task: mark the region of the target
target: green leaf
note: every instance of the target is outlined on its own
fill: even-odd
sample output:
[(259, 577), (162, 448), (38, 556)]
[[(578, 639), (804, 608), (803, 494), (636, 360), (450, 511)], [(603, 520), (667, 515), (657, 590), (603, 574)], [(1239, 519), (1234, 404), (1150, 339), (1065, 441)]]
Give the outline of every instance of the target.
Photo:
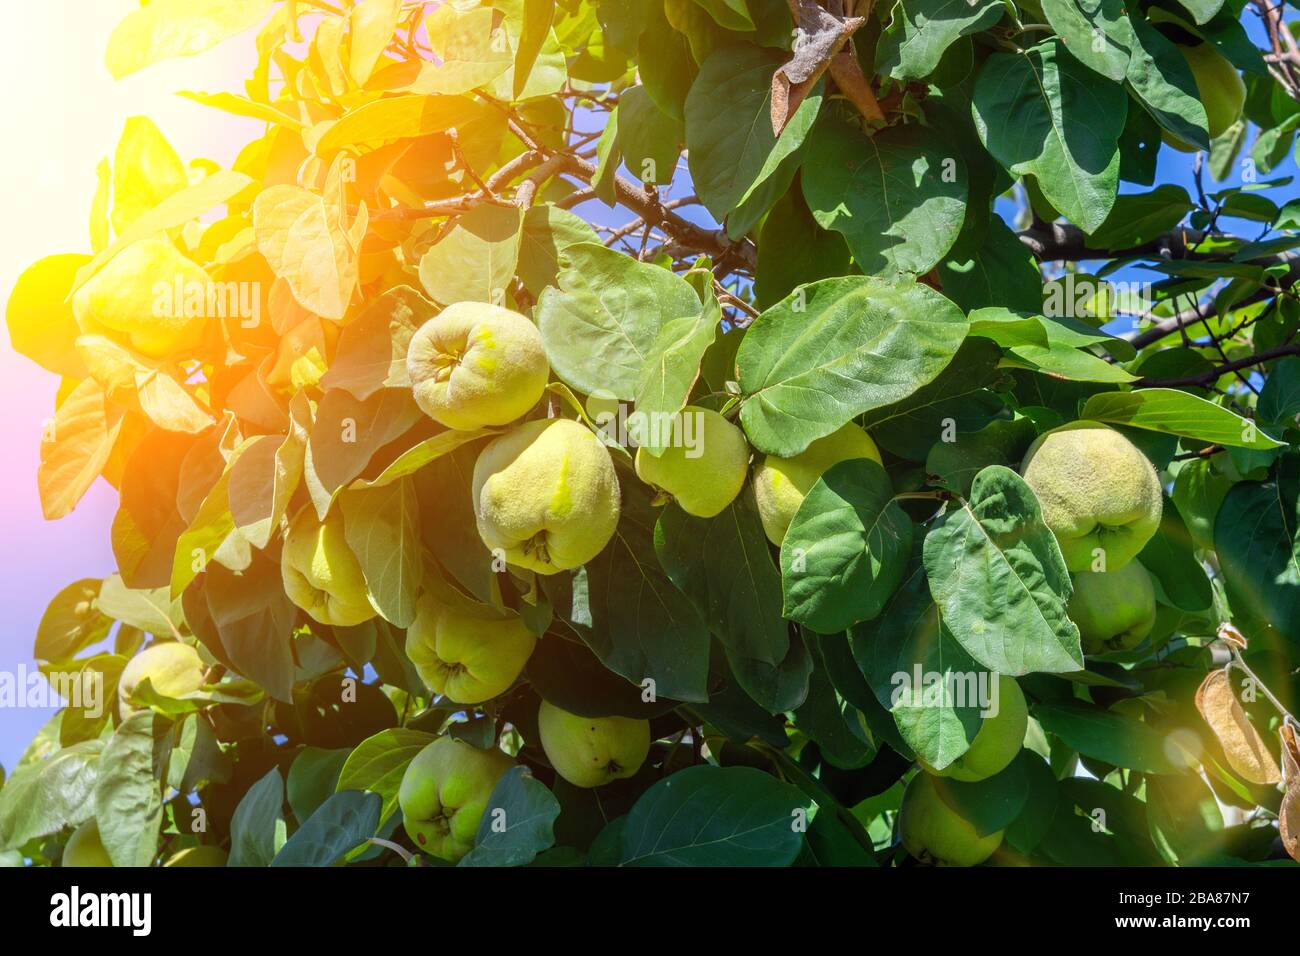
[(642, 369), (663, 325), (673, 319), (700, 314), (700, 300), (689, 284), (669, 271), (637, 260), (594, 243), (577, 243), (563, 250), (564, 268), (557, 278), (558, 288), (547, 288), (538, 303), (537, 318), (552, 368), (563, 381), (584, 394), (599, 394), (625, 401), (634, 400)]
[(58, 750), (56, 727), (53, 745), (55, 752), (48, 756), (19, 762), (0, 791), (0, 849), (15, 849), (35, 838), (50, 835), (67, 826), (78, 826), (94, 814), (94, 797), (99, 771), (99, 761), (106, 742), (99, 739), (86, 741)]
[(850, 252), (840, 234), (821, 229), (809, 210), (801, 191), (792, 189), (775, 204), (764, 221), (758, 244), (757, 270), (754, 291), (758, 306), (767, 309), (794, 291), (796, 287), (822, 279), (845, 274), (849, 271)]
[(1195, 557), (1192, 537), (1172, 499), (1165, 496), (1160, 527), (1138, 556), (1140, 562), (1155, 578), (1168, 601), (1180, 609), (1192, 613), (1204, 611), (1211, 607), (1213, 596), (1211, 584), (1202, 565)]
[(1033, 175), (1049, 202), (1072, 222), (1089, 232), (1103, 224), (1116, 198), (1119, 167), (1118, 139), (1123, 130), (1128, 98), (1121, 86), (1101, 80), (1064, 50), (1059, 40), (1049, 40), (1020, 54), (997, 53), (984, 62), (974, 88), (973, 111), (980, 138), (997, 161), (1013, 175)]
[(236, 867), (247, 866), (262, 867), (270, 865), (285, 844), (287, 834), (286, 823), (283, 815), (284, 785), (278, 768), (273, 767), (245, 793), (236, 808), (230, 824), (231, 844), (228, 866)]
[(416, 754), (436, 738), (433, 734), (402, 728), (390, 728), (364, 740), (349, 755), (340, 772), (337, 784), (337, 791), (362, 790), (379, 794), (383, 799), (380, 817), (385, 820), (396, 810), (398, 790), (407, 766)]
[(876, 756), (877, 748), (865, 726), (865, 720), (852, 704), (840, 698), (826, 673), (824, 666), (813, 665), (807, 698), (792, 717), (797, 728), (817, 743), (822, 758), (833, 766), (843, 769), (857, 769), (866, 765)]
[(323, 804), (330, 794), (334, 793), (340, 772), (350, 753), (349, 748), (329, 749), (307, 746), (300, 751), (290, 767), (287, 782), (287, 795), (290, 806), (298, 821), (305, 821)]
[(822, 475), (804, 498), (781, 545), (782, 584), (784, 605), (782, 615), (824, 634), (840, 632), (859, 622), (877, 617), (902, 578), (913, 541), (913, 523), (895, 499), (888, 475), (879, 464), (865, 459), (838, 463)]
[(1031, 751), (1022, 749), (1014, 760), (1000, 772), (991, 777), (975, 782), (965, 782), (949, 779), (937, 779), (935, 788), (944, 802), (961, 816), (982, 836), (1003, 830), (1019, 816), (1027, 801), (1029, 776), (1034, 770), (1029, 766), (1031, 762), (1042, 763), (1041, 757)]
[(1136, 41), (1129, 64), (1127, 80), (1134, 94), (1160, 126), (1182, 140), (1200, 149), (1208, 149), (1210, 144), (1206, 111), (1200, 99), (1197, 85), (1190, 67), (1175, 45), (1141, 18), (1134, 18), (1130, 22)]
[(788, 458), (804, 450), (814, 440), (829, 434), (860, 413), (901, 401), (935, 378), (949, 364), (969, 329), (965, 317), (952, 303), (928, 287), (909, 281), (893, 284), (866, 276), (822, 280), (802, 288), (760, 315), (749, 328), (736, 356), (744, 399), (740, 419), (752, 444), (760, 451)]
[(810, 800), (796, 788), (754, 768), (697, 766), (679, 771), (651, 786), (630, 810), (622, 830), (617, 866), (788, 866), (795, 860), (802, 844), (802, 835), (794, 827), (799, 811), (806, 812)]
[(677, 162), (684, 135), (683, 122), (662, 111), (642, 86), (635, 86), (623, 92), (619, 100), (619, 112), (618, 143), (623, 162), (638, 181), (645, 185), (671, 183), (676, 172)]
[[(774, 202), (792, 180), (794, 168), (786, 161), (802, 146), (822, 104), (819, 92), (810, 93), (792, 116), (779, 139), (774, 135), (771, 120), (771, 77), (786, 58), (782, 53), (746, 45), (722, 46), (707, 59), (685, 100), (685, 135), (691, 179), (703, 204), (716, 220), (724, 222), (771, 180), (778, 184), (769, 199)], [(758, 218), (750, 213), (752, 221), (731, 235), (736, 239)]]
[(1265, 423), (1282, 424), (1292, 427), (1300, 427), (1300, 357), (1289, 357), (1278, 362), (1273, 368), (1260, 392), (1256, 407), (1256, 416)]
[(585, 220), (573, 213), (549, 203), (529, 207), (524, 217), (519, 254), (518, 275), (528, 291), (536, 298), (540, 297), (546, 288), (554, 285), (561, 270), (561, 256), (569, 247), (579, 243), (598, 243), (599, 239), (595, 231)]
[(377, 794), (353, 790), (344, 790), (332, 794), (302, 825), (282, 847), (269, 865), (277, 867), (331, 867), (351, 850), (365, 843), (379, 829), (381, 801)]
[(1140, 721), (1107, 710), (1075, 704), (1040, 704), (1032, 711), (1045, 731), (1058, 737), (1070, 748), (1082, 754), (1115, 766), (1153, 774), (1175, 773), (1182, 768), (1175, 764), (1167, 754), (1164, 736)]
[(632, 498), (625, 482), (622, 520), (610, 544), (573, 579), (572, 608), (560, 607), (588, 645), (609, 669), (638, 685), (648, 678), (654, 681), (656, 695), (691, 702), (707, 701), (709, 628), (698, 609), (648, 557), (653, 551), (654, 516), (646, 501)]
[(410, 340), (416, 331), (435, 314), (435, 307), (415, 289), (403, 285), (390, 289), (371, 299), (343, 328), (336, 353), (320, 382), (322, 389), (345, 389), (362, 402), (382, 387), (410, 387), (406, 361)]
[(876, 47), (875, 72), (900, 80), (918, 80), (930, 76), (937, 68), (945, 51), (961, 37), (982, 32), (997, 24), (1006, 8), (996, 0), (978, 0), (974, 4), (962, 0), (901, 0), (892, 8), (890, 25), (881, 35)]
[(1147, 193), (1119, 196), (1105, 222), (1089, 236), (1089, 246), (1100, 249), (1123, 250), (1140, 245), (1163, 235), (1179, 223), (1194, 207), (1185, 189), (1175, 184), (1164, 184)]
[(752, 490), (747, 488), (727, 509), (713, 519), (695, 518), (672, 504), (663, 510), (656, 525), (654, 546), (660, 562), (669, 577), (695, 604), (720, 642), (743, 657), (778, 666), (786, 657), (790, 645), (787, 624), (781, 620), (780, 579), (758, 518)]
[(416, 602), (424, 572), (419, 508), (414, 485), (410, 478), (403, 478), (383, 487), (347, 490), (340, 497), (347, 543), (360, 564), (371, 599), (385, 619), (402, 628), (410, 627), (416, 616)]
[[(160, 782), (155, 777), (154, 759), (155, 739), (155, 714), (141, 711), (131, 716), (119, 726), (103, 750), (94, 793), (94, 811), (103, 844), (116, 867), (145, 867), (151, 864), (156, 854), (163, 814)], [(170, 732), (170, 722), (164, 722), (166, 732)]]
[(954, 155), (951, 145), (936, 131), (919, 125), (897, 126), (867, 136), (849, 122), (829, 114), (823, 117), (810, 138), (802, 175), (803, 194), (818, 225), (842, 233), (859, 267), (867, 274), (926, 273), (938, 263), (957, 240), (965, 216), (969, 181), (966, 168)]
[(427, 251), (420, 261), (419, 272), (421, 283), (432, 298), (445, 306), (464, 300), (504, 305), (518, 263), (523, 213), (516, 207), (484, 204), (476, 206), (458, 220), (453, 228)]
[(735, 681), (749, 698), (770, 714), (774, 715), (798, 709), (806, 702), (814, 663), (805, 643), (799, 636), (792, 634), (789, 638), (789, 648), (784, 658), (775, 665), (742, 654), (724, 646), (725, 655)]
[(1128, 426), (1230, 446), (1263, 450), (1283, 447), (1285, 443), (1277, 441), (1258, 428), (1253, 421), (1241, 417), (1227, 409), (1187, 392), (1163, 388), (1149, 388), (1125, 392), (1103, 392), (1088, 399), (1080, 414), (1080, 418)]
[(1238, 615), (1245, 620), (1265, 622), (1295, 642), (1300, 642), (1300, 457), (1289, 455), (1282, 458), (1275, 477), (1267, 482), (1242, 482), (1233, 487), (1224, 498), (1214, 525), (1214, 544), (1230, 602)]
[(1132, 50), (1137, 42), (1123, 0), (1101, 0), (1095, 3), (1088, 0), (1043, 0), (1042, 8), (1048, 23), (1063, 40), (1066, 49), (1083, 64), (1112, 82), (1122, 83), (1127, 75)]
[(633, 438), (652, 455), (657, 455), (671, 438), (668, 430), (650, 427), (653, 423), (666, 420), (684, 407), (700, 374), (700, 366), (705, 353), (715, 340), (721, 319), (721, 310), (710, 289), (710, 299), (697, 316), (671, 320), (662, 327), (643, 367), (637, 390), (635, 415), (629, 419), (628, 426)]
[(87, 577), (64, 587), (50, 602), (43, 614), (37, 629), (33, 654), (40, 661), (59, 662), (73, 658), (82, 650), (105, 637), (114, 622), (97, 607), (97, 598), (101, 589), (101, 581)]
[(916, 461), (924, 461), (932, 445), (943, 438), (945, 430), (951, 426), (960, 431), (975, 431), (987, 424), (1004, 409), (1003, 401), (988, 389), (1003, 377), (996, 367), (1003, 353), (991, 340), (970, 335), (944, 370), (932, 381), (902, 400), (867, 413), (863, 424), (880, 446), (901, 457)]
[(1029, 486), (1012, 470), (995, 464), (977, 474), (969, 498), (944, 515), (925, 538), (924, 561), (932, 592), (955, 639), (978, 661), (1001, 674), (1016, 676), (1034, 672), (1063, 673), (1084, 668), (1078, 629), (1066, 614), (1065, 605), (1073, 588), (1056, 538), (1043, 522), (1041, 509)]
[(1012, 420), (994, 420), (978, 431), (954, 433), (952, 441), (939, 441), (932, 446), (926, 460), (926, 473), (932, 477), (932, 482), (967, 498), (975, 476), (986, 467), (992, 465), (1006, 465), (1016, 469), (1037, 433), (1031, 419), (1022, 417)]
[(496, 783), (479, 824), (474, 847), (460, 862), (460, 866), (523, 866), (532, 862), (538, 854), (555, 845), (553, 826), (561, 811), (561, 805), (554, 795), (524, 767), (513, 767)]

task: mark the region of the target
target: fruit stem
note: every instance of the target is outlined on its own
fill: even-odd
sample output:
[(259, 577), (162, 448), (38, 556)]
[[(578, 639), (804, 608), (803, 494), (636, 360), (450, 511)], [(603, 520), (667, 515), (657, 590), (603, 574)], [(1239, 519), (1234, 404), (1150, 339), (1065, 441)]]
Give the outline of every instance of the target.
[(1282, 704), (1266, 685), (1254, 672), (1244, 660), (1237, 645), (1229, 644), (1233, 659), (1229, 666), (1237, 666), (1246, 673), (1249, 678), (1253, 680), (1268, 700), (1285, 720), (1295, 723), (1296, 719)]
[(415, 856), (403, 847), (395, 843), (379, 837), (370, 837), (367, 842), (376, 845), (387, 848), (400, 855), (404, 861), (409, 864)]

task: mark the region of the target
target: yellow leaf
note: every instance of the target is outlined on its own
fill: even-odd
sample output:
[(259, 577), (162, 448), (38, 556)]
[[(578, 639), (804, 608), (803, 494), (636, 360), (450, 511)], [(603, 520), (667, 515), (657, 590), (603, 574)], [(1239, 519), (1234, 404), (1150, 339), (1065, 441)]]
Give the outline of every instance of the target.
[(116, 232), (121, 233), (133, 222), (172, 195), (186, 188), (189, 184), (184, 164), (154, 123), (148, 117), (129, 117), (117, 147), (114, 164), (112, 224)]
[(456, 96), (418, 95), (400, 95), (373, 101), (349, 112), (326, 131), (317, 142), (315, 151), (318, 156), (328, 156), (342, 148), (359, 146), (376, 148), (401, 139), (418, 137), (456, 127), (478, 118), (482, 109), (470, 99)]
[(143, 361), (117, 343), (103, 336), (86, 334), (77, 340), (76, 346), (92, 377), (102, 385), (111, 400), (139, 411), (160, 427), (168, 431), (196, 434), (205, 430), (213, 424), (213, 419), (175, 377), (160, 364)]
[(438, 7), (425, 22), (430, 45), (442, 62), (429, 76), (430, 87), (422, 92), (450, 94), (464, 93), (490, 83), (513, 66), (513, 57), (507, 32), (498, 12), (489, 7), (462, 10), (449, 3)]
[(1195, 697), (1196, 706), (1220, 742), (1230, 766), (1247, 781), (1256, 784), (1277, 784), (1281, 779), (1280, 769), (1255, 728), (1249, 721), (1233, 690), (1230, 673), (1226, 668), (1210, 672), (1200, 686)]
[(317, 87), (328, 97), (337, 97), (347, 92), (348, 86), (347, 76), (343, 64), (343, 44), (346, 21), (339, 17), (326, 17), (320, 21), (313, 38), (309, 54), (309, 61)]
[(235, 115), (256, 119), (294, 129), (301, 129), (305, 126), (300, 120), (272, 104), (264, 104), (248, 98), (225, 92), (211, 93), (188, 91), (179, 91), (178, 95), (210, 107)]
[(341, 186), (340, 162), (336, 162), (327, 179), (324, 197), (293, 186), (279, 185), (263, 191), (253, 205), (254, 226), (259, 250), (277, 276), (286, 282), (299, 304), (318, 316), (336, 320), (343, 318), (358, 282), (357, 257), (368, 222), (366, 210), (362, 204), (355, 220), (348, 223), (346, 199)]
[(130, 13), (119, 22), (111, 34), (105, 56), (105, 62), (111, 74), (118, 79), (161, 60), (200, 53), (230, 37), (257, 24), (271, 10), (272, 0), (153, 0), (149, 4)]
[(356, 86), (363, 86), (370, 76), (384, 51), (394, 36), (401, 11), (402, 0), (360, 0), (350, 13), (350, 42), (349, 71)]
[(127, 230), (80, 269), (70, 291), (74, 293), (120, 251), (132, 243), (182, 225), (209, 211), (216, 205), (227, 202), (252, 185), (253, 179), (241, 173), (222, 170), (198, 183), (172, 195), (131, 224)]
[(125, 410), (109, 402), (102, 386), (92, 378), (79, 383), (66, 395), (46, 429), (43, 437), (38, 472), (38, 485), (44, 516), (50, 521), (70, 513), (105, 467), (121, 429)]

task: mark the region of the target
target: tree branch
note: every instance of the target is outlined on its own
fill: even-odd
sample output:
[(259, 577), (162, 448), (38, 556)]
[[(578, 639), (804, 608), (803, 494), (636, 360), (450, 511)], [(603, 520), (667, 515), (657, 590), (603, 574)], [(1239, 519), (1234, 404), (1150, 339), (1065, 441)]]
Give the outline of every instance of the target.
[(1276, 348), (1217, 366), (1211, 372), (1177, 378), (1163, 379), (1140, 379), (1133, 383), (1133, 387), (1160, 387), (1205, 386), (1211, 385), (1224, 375), (1260, 365), (1273, 360), (1293, 355), (1300, 355), (1300, 343)]

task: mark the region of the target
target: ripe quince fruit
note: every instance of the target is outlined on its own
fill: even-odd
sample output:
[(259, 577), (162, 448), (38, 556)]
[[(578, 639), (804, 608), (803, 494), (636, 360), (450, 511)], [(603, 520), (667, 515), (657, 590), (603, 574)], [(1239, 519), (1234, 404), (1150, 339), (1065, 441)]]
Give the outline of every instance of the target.
[(1079, 628), (1084, 654), (1098, 654), (1131, 649), (1141, 643), (1154, 627), (1157, 612), (1154, 588), (1150, 574), (1139, 561), (1133, 560), (1118, 570), (1097, 573), (1084, 571), (1073, 575), (1074, 590), (1067, 606), (1067, 613)]
[(644, 481), (674, 499), (687, 514), (706, 518), (715, 516), (727, 507), (741, 491), (748, 470), (749, 448), (743, 432), (717, 412), (695, 406), (687, 406), (673, 417), (671, 444), (657, 458), (642, 447), (637, 450), (635, 461), (636, 474)]
[(1004, 675), (998, 675), (998, 699), (996, 712), (984, 718), (975, 738), (965, 753), (941, 770), (936, 770), (923, 760), (917, 759), (925, 771), (935, 776), (966, 782), (980, 781), (996, 775), (1008, 766), (1021, 751), (1028, 724), (1028, 708), (1023, 693), (1014, 679)]
[(577, 787), (591, 788), (635, 775), (647, 758), (651, 741), (648, 721), (618, 716), (590, 718), (572, 714), (544, 700), (539, 710), (538, 723), (542, 747), (553, 767), (562, 778)]
[(599, 555), (615, 533), (620, 513), (620, 489), (610, 452), (589, 429), (570, 419), (533, 420), (492, 441), (479, 455), (473, 472), (472, 495), (479, 535), (489, 550), (500, 550), (509, 564), (546, 575), (579, 567)]
[(902, 841), (909, 854), (923, 862), (944, 866), (973, 866), (985, 862), (1002, 844), (1003, 830), (981, 837), (972, 825), (944, 802), (937, 788), (943, 784), (925, 772), (918, 772), (907, 785), (899, 812), (899, 830)]
[(437, 739), (421, 750), (408, 765), (399, 788), (398, 801), (403, 813), (405, 830), (419, 848), (440, 859), (455, 863), (472, 849), (479, 824), (493, 789), (503, 774), (514, 765), (513, 760), (499, 749), (481, 750), (465, 742), (444, 736)]
[(198, 651), (188, 644), (178, 641), (169, 641), (150, 646), (129, 660), (122, 672), (118, 685), (119, 706), (123, 719), (138, 711), (129, 701), (136, 688), (147, 677), (154, 691), (163, 697), (178, 698), (202, 688), (206, 668)]
[(480, 704), (505, 692), (519, 676), (535, 647), (537, 638), (518, 615), (468, 601), (451, 604), (427, 593), (419, 601), (417, 617), (406, 633), (406, 652), (427, 687), (457, 703)]
[(427, 415), (449, 428), (463, 430), (507, 424), (526, 414), (542, 396), (550, 373), (541, 333), (532, 321), (515, 312), (487, 303), (463, 302), (451, 305), (419, 328), (408, 345), (407, 366), (415, 401)]
[(378, 613), (368, 597), (368, 590), (360, 564), (346, 541), (344, 521), (340, 508), (332, 510), (323, 523), (319, 521), (310, 504), (295, 518), (285, 536), (281, 557), (281, 569), (285, 592), (292, 601), (320, 623), (339, 626), (352, 626), (371, 619)]
[(788, 459), (767, 455), (755, 472), (755, 492), (761, 520), (769, 540), (775, 545), (780, 545), (793, 518), (807, 494), (825, 471), (841, 461), (864, 458), (881, 463), (881, 456), (875, 443), (859, 425), (850, 422), (831, 434), (812, 442), (803, 452)]
[(1029, 447), (1020, 471), (1040, 502), (1045, 523), (1055, 533), (1069, 571), (1090, 571), (1101, 557), (1099, 570), (1114, 571), (1121, 569), (1139, 553), (1160, 526), (1164, 494), (1155, 468), (1142, 452), (1118, 431), (1098, 422), (1079, 420), (1043, 434)]
[[(202, 268), (184, 255), (170, 242), (156, 238), (137, 241), (121, 250), (75, 293), (73, 300), (74, 315), (83, 332), (90, 334), (115, 333), (126, 338), (134, 350), (148, 357), (161, 358), (195, 349), (202, 342), (204, 326), (209, 317), (205, 314), (209, 276)], [(188, 292), (196, 288), (203, 289), (204, 307), (194, 314), (187, 307)], [(182, 289), (181, 298), (174, 293)]]

